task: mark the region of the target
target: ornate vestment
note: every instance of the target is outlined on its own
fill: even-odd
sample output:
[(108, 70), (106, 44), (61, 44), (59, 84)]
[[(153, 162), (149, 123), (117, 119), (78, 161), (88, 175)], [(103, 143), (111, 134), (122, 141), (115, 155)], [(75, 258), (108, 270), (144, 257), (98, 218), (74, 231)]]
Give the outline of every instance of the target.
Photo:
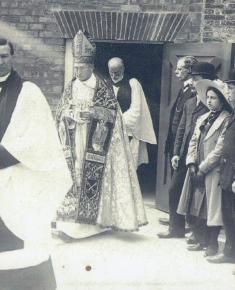
[[(72, 190), (68, 193), (66, 198), (58, 212), (58, 220), (70, 222), (78, 224), (86, 224), (99, 225), (103, 227), (130, 231), (137, 230), (140, 225), (146, 224), (146, 219), (143, 202), (129, 146), (129, 142), (128, 138), (117, 102), (112, 90), (104, 80), (93, 73), (89, 80), (82, 82), (77, 79), (71, 82), (65, 91), (58, 109), (57, 118), (58, 131), (65, 154), (74, 182)], [(84, 117), (87, 112), (91, 114), (89, 118)]]

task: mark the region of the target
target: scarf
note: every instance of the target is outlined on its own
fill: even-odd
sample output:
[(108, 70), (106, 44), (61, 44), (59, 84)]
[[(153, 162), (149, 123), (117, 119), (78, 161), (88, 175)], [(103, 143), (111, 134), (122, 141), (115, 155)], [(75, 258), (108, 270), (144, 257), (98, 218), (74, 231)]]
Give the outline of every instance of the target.
[(221, 110), (219, 111), (211, 111), (209, 115), (204, 121), (201, 125), (200, 127), (200, 131), (203, 132), (207, 126), (208, 128), (209, 126), (209, 129), (220, 114), (221, 112)]
[(117, 99), (121, 109), (122, 113), (123, 113), (129, 109), (131, 104), (131, 87), (129, 83), (129, 79), (127, 76), (123, 76), (125, 77), (120, 81), (121, 82), (115, 83), (112, 81), (113, 86), (118, 87), (119, 89), (117, 95)]

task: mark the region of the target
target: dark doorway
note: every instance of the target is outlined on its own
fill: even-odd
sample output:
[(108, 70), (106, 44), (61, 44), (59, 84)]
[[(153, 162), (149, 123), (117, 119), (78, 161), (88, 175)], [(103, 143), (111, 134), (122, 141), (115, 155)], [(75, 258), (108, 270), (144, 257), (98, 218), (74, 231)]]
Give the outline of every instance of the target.
[[(125, 71), (130, 75), (128, 76), (137, 78), (140, 82), (143, 88), (149, 107), (152, 118), (156, 136), (158, 136), (159, 116), (160, 102), (161, 80), (162, 61), (163, 45), (159, 44), (147, 44), (125, 43), (117, 43), (97, 42), (97, 56), (95, 66), (98, 70), (100, 72), (104, 74), (108, 77), (108, 73), (107, 64), (109, 59), (113, 57), (118, 57), (122, 58), (125, 64)], [(157, 152), (157, 145), (148, 145), (149, 159), (149, 164), (143, 164), (138, 169), (138, 175), (142, 191), (145, 196), (150, 195), (155, 198), (156, 182)]]

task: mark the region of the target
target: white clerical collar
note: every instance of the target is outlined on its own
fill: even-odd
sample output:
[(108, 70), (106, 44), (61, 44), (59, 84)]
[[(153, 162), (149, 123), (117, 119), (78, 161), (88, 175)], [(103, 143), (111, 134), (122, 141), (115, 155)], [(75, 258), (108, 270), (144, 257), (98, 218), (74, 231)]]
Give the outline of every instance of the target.
[(0, 77), (0, 82), (2, 82), (6, 81), (9, 76), (11, 73), (10, 71), (7, 75)]
[(188, 79), (185, 81), (184, 82), (184, 88), (189, 86), (192, 85), (192, 78)]
[(200, 99), (197, 93), (196, 96), (196, 106), (198, 106), (200, 102)]

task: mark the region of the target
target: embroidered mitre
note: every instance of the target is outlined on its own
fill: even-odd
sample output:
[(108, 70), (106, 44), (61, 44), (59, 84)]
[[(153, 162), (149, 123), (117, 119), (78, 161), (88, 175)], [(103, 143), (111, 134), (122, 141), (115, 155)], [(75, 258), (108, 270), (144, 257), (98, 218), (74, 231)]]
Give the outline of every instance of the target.
[(91, 38), (87, 33), (83, 33), (80, 29), (77, 34), (75, 36), (73, 40), (73, 52), (74, 62), (77, 63), (94, 63), (94, 61), (96, 50), (96, 46), (92, 39)]

